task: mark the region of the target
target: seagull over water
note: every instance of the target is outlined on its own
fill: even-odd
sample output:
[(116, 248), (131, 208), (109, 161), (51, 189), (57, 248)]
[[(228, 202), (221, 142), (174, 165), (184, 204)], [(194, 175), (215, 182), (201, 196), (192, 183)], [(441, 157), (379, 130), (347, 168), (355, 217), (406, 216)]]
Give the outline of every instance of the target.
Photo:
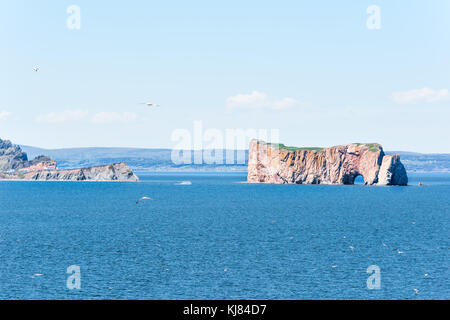
[(145, 197), (142, 197), (138, 200), (136, 202), (137, 206), (141, 201), (148, 200), (154, 200), (152, 198), (144, 196)]

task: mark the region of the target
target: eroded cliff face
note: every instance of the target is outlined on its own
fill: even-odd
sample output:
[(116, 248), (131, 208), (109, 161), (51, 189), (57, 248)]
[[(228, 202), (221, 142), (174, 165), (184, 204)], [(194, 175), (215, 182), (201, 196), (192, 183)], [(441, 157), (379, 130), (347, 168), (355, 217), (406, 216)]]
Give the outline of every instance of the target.
[(248, 169), (248, 182), (253, 183), (300, 184), (353, 184), (356, 177), (361, 175), (366, 185), (407, 185), (408, 180), (405, 168), (397, 155), (391, 156), (385, 155), (382, 148), (379, 144), (353, 144), (324, 148), (293, 148), (282, 145), (269, 144), (259, 140), (252, 140), (250, 143)]
[(0, 140), (0, 180), (61, 181), (128, 181), (132, 182), (139, 181), (138, 177), (134, 174), (131, 168), (125, 162), (107, 165), (68, 170), (59, 170), (55, 161), (45, 156), (40, 156), (28, 162), (27, 154), (23, 152), (19, 146), (13, 144), (9, 141)]
[(91, 167), (71, 170), (44, 170), (25, 172), (23, 174), (25, 180), (52, 181), (128, 181), (135, 182), (139, 180), (130, 167), (125, 163), (118, 163), (109, 165)]

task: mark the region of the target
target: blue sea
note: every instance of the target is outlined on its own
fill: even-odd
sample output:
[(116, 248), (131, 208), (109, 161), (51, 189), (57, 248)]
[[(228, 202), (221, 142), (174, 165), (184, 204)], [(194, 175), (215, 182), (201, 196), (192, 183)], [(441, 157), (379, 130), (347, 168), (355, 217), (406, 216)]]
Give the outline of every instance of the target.
[[(450, 174), (410, 174), (410, 187), (394, 187), (293, 185), (261, 185), (245, 184), (246, 173), (156, 173), (140, 175), (140, 183), (44, 182), (0, 182), (0, 299), (450, 299)], [(68, 266), (80, 266), (81, 290), (66, 288)], [(380, 267), (379, 289), (367, 289), (367, 268), (372, 265)], [(136, 200), (143, 196), (154, 198), (136, 205)], [(182, 181), (191, 181), (193, 185), (178, 185)], [(420, 180), (425, 186), (416, 186)]]

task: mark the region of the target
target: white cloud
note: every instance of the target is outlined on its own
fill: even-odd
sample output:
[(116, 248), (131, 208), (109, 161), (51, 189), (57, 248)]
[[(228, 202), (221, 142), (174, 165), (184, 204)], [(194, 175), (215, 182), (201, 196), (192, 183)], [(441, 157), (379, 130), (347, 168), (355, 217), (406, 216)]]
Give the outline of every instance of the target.
[(273, 108), (278, 110), (290, 108), (295, 106), (298, 105), (298, 101), (292, 98), (284, 98), (284, 99), (273, 101)]
[(400, 92), (393, 93), (392, 97), (395, 102), (400, 104), (413, 103), (424, 102), (429, 103), (447, 100), (450, 98), (450, 94), (448, 89), (435, 90), (428, 88), (424, 88), (422, 89), (417, 89), (408, 91)]
[(10, 112), (6, 111), (0, 111), (0, 120), (6, 120), (11, 114)]
[(85, 110), (81, 110), (77, 109), (75, 110), (67, 110), (59, 112), (50, 112), (50, 113), (37, 116), (36, 121), (42, 123), (60, 123), (77, 121), (85, 119), (88, 116), (89, 112)]
[(129, 112), (117, 113), (119, 112), (99, 112), (92, 117), (91, 121), (94, 123), (100, 124), (109, 123), (119, 122), (123, 123), (135, 121), (137, 119), (137, 115), (135, 113)]
[(267, 109), (280, 110), (290, 108), (298, 105), (298, 101), (292, 98), (288, 98), (278, 99), (270, 97), (264, 93), (258, 91), (254, 91), (249, 94), (238, 94), (234, 96), (227, 98), (227, 107), (233, 109)]

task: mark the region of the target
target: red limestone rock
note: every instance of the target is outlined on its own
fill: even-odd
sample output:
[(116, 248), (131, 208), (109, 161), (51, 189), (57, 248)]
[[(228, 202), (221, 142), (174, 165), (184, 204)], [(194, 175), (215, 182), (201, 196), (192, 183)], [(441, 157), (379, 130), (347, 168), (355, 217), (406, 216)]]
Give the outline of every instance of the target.
[(380, 144), (353, 144), (324, 148), (299, 148), (287, 147), (281, 144), (271, 144), (258, 140), (252, 140), (250, 143), (248, 169), (248, 183), (300, 184), (353, 184), (356, 177), (361, 175), (366, 185), (407, 185), (408, 181), (406, 171), (398, 155), (385, 155)]

